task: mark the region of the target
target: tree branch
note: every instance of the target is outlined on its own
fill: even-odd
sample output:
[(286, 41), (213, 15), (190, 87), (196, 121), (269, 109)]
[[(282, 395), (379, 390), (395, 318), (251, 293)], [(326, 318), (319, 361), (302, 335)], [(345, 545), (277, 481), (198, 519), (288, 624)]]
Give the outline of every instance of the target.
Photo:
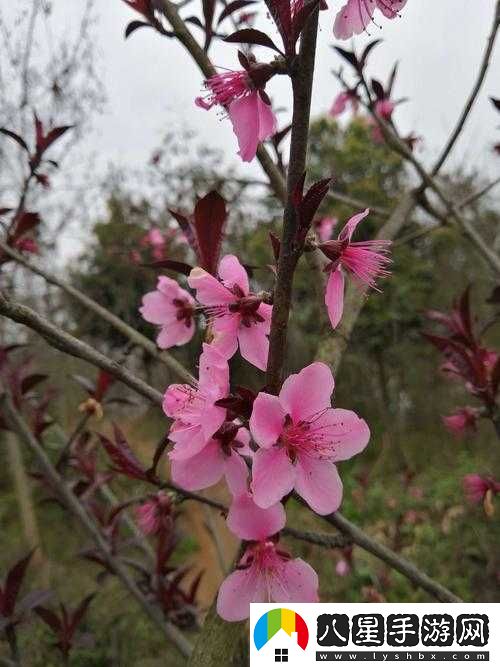
[(149, 602), (145, 597), (120, 561), (112, 553), (109, 545), (101, 533), (97, 525), (77, 498), (69, 489), (50, 461), (43, 448), (30, 431), (26, 423), (13, 404), (11, 397), (4, 393), (0, 400), (3, 413), (11, 429), (17, 434), (19, 438), (32, 452), (44, 473), (69, 511), (75, 516), (92, 539), (112, 570), (137, 601), (150, 619), (154, 622), (169, 641), (174, 644), (181, 654), (186, 657), (190, 656), (192, 649), (191, 644), (177, 628), (164, 618), (160, 611)]

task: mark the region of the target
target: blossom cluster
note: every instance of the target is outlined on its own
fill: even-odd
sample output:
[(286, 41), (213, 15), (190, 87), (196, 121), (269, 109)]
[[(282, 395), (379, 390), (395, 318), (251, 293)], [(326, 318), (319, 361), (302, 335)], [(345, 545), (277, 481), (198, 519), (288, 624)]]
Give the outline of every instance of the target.
[[(208, 488), (224, 479), (232, 499), (227, 518), (228, 529), (245, 542), (246, 547), (236, 569), (221, 585), (218, 600), (218, 611), (225, 620), (236, 621), (248, 617), (250, 601), (312, 601), (318, 600), (318, 578), (312, 567), (300, 559), (292, 557), (280, 544), (279, 535), (286, 522), (285, 503), (293, 492), (321, 516), (336, 512), (341, 503), (343, 490), (337, 464), (360, 453), (368, 444), (370, 432), (366, 422), (352, 411), (333, 407), (330, 400), (334, 390), (334, 378), (329, 368), (321, 362), (312, 363), (285, 380), (278, 396), (262, 391), (257, 394), (245, 389), (231, 390), (229, 361), (238, 351), (242, 358), (263, 372), (267, 369), (270, 331), (273, 310), (272, 295), (252, 290), (247, 271), (235, 255), (224, 255), (214, 274), (198, 265), (189, 270), (186, 289), (170, 278), (160, 275), (156, 290), (145, 295), (140, 311), (146, 320), (161, 327), (157, 342), (163, 348), (185, 344), (194, 337), (196, 316), (201, 313), (207, 326), (195, 384), (171, 384), (165, 392), (163, 407), (166, 416), (172, 420), (168, 439), (174, 445), (169, 453), (172, 481), (183, 489), (193, 492)], [(350, 219), (335, 241), (329, 238), (336, 221), (328, 218), (316, 224), (317, 246), (328, 260), (326, 302), (333, 326), (337, 326), (342, 316), (344, 273), (349, 273), (368, 286), (374, 286), (377, 277), (386, 274), (388, 245), (382, 241), (352, 242), (357, 225), (368, 215), (366, 211)], [(154, 524), (154, 512), (148, 510), (143, 518), (145, 524)]]

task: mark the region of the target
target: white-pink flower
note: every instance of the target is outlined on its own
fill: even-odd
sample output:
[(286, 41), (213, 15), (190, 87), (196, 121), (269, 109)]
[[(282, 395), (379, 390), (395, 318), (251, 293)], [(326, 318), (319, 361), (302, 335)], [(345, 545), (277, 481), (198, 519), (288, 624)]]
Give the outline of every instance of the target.
[(272, 306), (264, 303), (261, 298), (250, 292), (247, 272), (234, 255), (227, 255), (221, 260), (218, 271), (220, 281), (200, 267), (194, 268), (189, 275), (188, 282), (191, 288), (195, 289), (198, 301), (205, 306), (205, 311), (211, 324), (214, 337), (212, 344), (226, 359), (232, 358), (239, 346), (242, 357), (261, 370), (266, 370), (269, 345), (268, 337), (270, 329)]
[[(214, 75), (205, 84), (209, 91), (208, 96), (196, 98), (195, 102), (197, 106), (208, 110), (215, 105), (220, 105), (226, 109), (233, 126), (233, 130), (237, 138), (239, 147), (239, 154), (243, 161), (251, 161), (255, 156), (259, 143), (270, 137), (276, 132), (277, 120), (271, 108), (269, 99), (262, 89), (258, 87), (252, 78), (252, 74), (246, 71), (237, 71)], [(269, 77), (266, 69), (260, 68), (258, 77), (264, 86)]]
[(157, 338), (157, 346), (164, 349), (185, 344), (193, 337), (195, 331), (194, 320), (195, 304), (194, 300), (188, 292), (180, 287), (177, 282), (165, 276), (159, 276), (157, 284), (157, 289), (144, 295), (141, 306), (139, 310), (142, 316), (146, 321), (161, 326), (160, 332)]
[(366, 31), (368, 27), (373, 20), (374, 13), (378, 9), (386, 18), (393, 19), (397, 17), (406, 4), (407, 0), (348, 0), (345, 4), (339, 11), (336, 17), (334, 25), (334, 34), (337, 39), (348, 39), (355, 35)]
[(275, 542), (268, 540), (257, 542), (248, 547), (238, 565), (237, 569), (226, 578), (219, 589), (217, 604), (217, 610), (220, 616), (227, 621), (240, 621), (249, 617), (250, 602), (318, 602), (318, 576), (312, 567), (301, 559), (291, 559), (289, 554), (281, 550)]
[(328, 241), (331, 237), (333, 229), (335, 228), (338, 223), (338, 219), (334, 217), (324, 217), (314, 222), (314, 230), (320, 242)]
[(345, 280), (344, 271), (350, 273), (362, 283), (372, 288), (376, 288), (376, 281), (378, 277), (390, 275), (386, 268), (390, 261), (388, 254), (391, 241), (381, 240), (372, 240), (360, 242), (352, 242), (352, 237), (359, 223), (369, 215), (369, 208), (354, 216), (349, 220), (341, 231), (337, 239), (320, 244), (320, 249), (331, 262), (325, 269), (329, 273), (325, 295), (325, 301), (332, 327), (336, 328), (341, 319), (343, 313)]
[(334, 100), (330, 109), (329, 114), (332, 117), (337, 117), (346, 111), (346, 110), (350, 103), (353, 113), (357, 112), (359, 105), (359, 100), (357, 94), (353, 91), (348, 91), (340, 92)]
[(171, 462), (171, 473), (173, 481), (181, 487), (190, 491), (195, 491), (207, 488), (217, 483), (224, 475), (228, 486), (233, 494), (246, 492), (246, 480), (248, 476), (248, 468), (242, 456), (252, 453), (248, 446), (250, 437), (247, 429), (243, 428), (232, 422), (225, 422), (198, 452), (193, 455), (186, 457), (181, 446), (177, 446), (169, 455)]
[(176, 444), (170, 456), (178, 460), (189, 459), (200, 452), (225, 421), (226, 413), (225, 409), (216, 405), (217, 401), (227, 396), (229, 389), (229, 369), (226, 359), (212, 346), (204, 344), (202, 353), (199, 360), (199, 380), (196, 388), (186, 384), (174, 384), (169, 386), (164, 396), (163, 409), (166, 415), (174, 420), (169, 435), (171, 441)]
[(255, 503), (266, 509), (294, 490), (319, 514), (324, 515), (334, 512), (339, 507), (342, 497), (342, 485), (335, 463), (350, 458), (364, 449), (369, 441), (370, 433), (366, 422), (351, 411), (331, 408), (331, 397), (334, 387), (334, 379), (330, 370), (324, 363), (316, 362), (303, 369), (300, 373), (289, 376), (284, 384), (278, 397), (263, 392), (259, 393), (254, 403), (250, 424), (252, 435), (261, 449), (255, 454), (252, 472), (252, 487)]

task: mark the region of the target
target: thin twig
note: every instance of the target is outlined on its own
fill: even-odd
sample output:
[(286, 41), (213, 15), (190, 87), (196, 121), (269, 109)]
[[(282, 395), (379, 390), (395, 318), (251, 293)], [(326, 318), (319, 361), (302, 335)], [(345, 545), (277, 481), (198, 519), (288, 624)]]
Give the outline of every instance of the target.
[(495, 42), (500, 25), (500, 0), (497, 0), (491, 32), (489, 36), (479, 72), (473, 88), (455, 128), (431, 172), (431, 176), (436, 176), (447, 159), (460, 135), (464, 127), (484, 82), (489, 66)]
[(0, 249), (19, 264), (27, 268), (34, 273), (41, 276), (47, 283), (57, 286), (84, 306), (112, 326), (131, 341), (146, 350), (150, 356), (164, 364), (172, 371), (179, 380), (191, 384), (195, 384), (195, 379), (173, 356), (166, 352), (160, 352), (154, 343), (115, 315), (79, 290), (48, 271), (39, 267), (33, 262), (0, 240)]

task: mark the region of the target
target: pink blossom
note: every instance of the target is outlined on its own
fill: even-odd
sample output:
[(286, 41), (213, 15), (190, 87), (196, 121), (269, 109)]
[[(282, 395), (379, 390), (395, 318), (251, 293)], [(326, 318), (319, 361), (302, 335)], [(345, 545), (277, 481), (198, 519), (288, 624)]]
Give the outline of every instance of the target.
[(334, 100), (330, 109), (329, 114), (332, 117), (336, 117), (340, 115), (346, 111), (348, 104), (350, 104), (352, 109), (353, 113), (357, 112), (359, 105), (359, 101), (357, 96), (354, 91), (343, 91), (345, 92), (340, 92)]
[(338, 223), (338, 219), (334, 217), (324, 217), (314, 222), (314, 229), (318, 238), (320, 242), (328, 241), (331, 237), (333, 230)]
[(247, 548), (235, 571), (224, 580), (219, 590), (217, 602), (217, 611), (225, 621), (240, 621), (249, 617), (250, 602), (318, 602), (318, 577), (313, 568), (301, 559), (291, 559), (290, 555), (282, 550), (272, 540), (255, 542)]
[(359, 242), (352, 242), (352, 237), (358, 225), (369, 213), (369, 209), (354, 216), (349, 220), (340, 233), (337, 240), (327, 241), (318, 246), (330, 261), (325, 270), (329, 272), (325, 296), (325, 301), (332, 326), (336, 328), (342, 317), (344, 296), (344, 271), (349, 272), (363, 284), (376, 289), (376, 281), (378, 277), (390, 275), (385, 267), (389, 264), (388, 251), (391, 241), (379, 240), (374, 240)]
[(376, 101), (374, 109), (377, 115), (383, 119), (387, 121), (391, 120), (396, 104), (388, 98), (384, 98)]
[(341, 577), (348, 576), (346, 575), (350, 574), (353, 568), (353, 546), (342, 548), (341, 553), (341, 558), (337, 562), (335, 569), (337, 575)]
[(207, 80), (205, 85), (210, 91), (207, 97), (197, 97), (194, 103), (201, 108), (208, 109), (215, 105), (220, 105), (226, 109), (233, 126), (233, 130), (237, 138), (239, 147), (239, 154), (243, 161), (250, 162), (255, 156), (259, 143), (270, 137), (276, 132), (277, 120), (272, 110), (267, 96), (262, 89), (271, 74), (261, 68), (258, 72), (259, 83), (257, 86), (250, 72), (245, 71), (229, 72), (216, 75)]
[(285, 511), (282, 503), (278, 502), (265, 509), (258, 506), (253, 499), (253, 494), (246, 488), (234, 497), (230, 507), (227, 519), (227, 524), (230, 530), (242, 540), (253, 541), (257, 541), (264, 540), (278, 533), (284, 528), (286, 521)]
[(227, 396), (229, 389), (229, 369), (226, 359), (212, 346), (205, 343), (199, 361), (199, 380), (196, 388), (186, 384), (174, 384), (168, 387), (164, 397), (163, 408), (166, 415), (174, 420), (169, 435), (171, 441), (175, 443), (174, 451), (170, 453), (170, 457), (178, 460), (191, 458), (200, 452), (225, 421), (226, 413), (225, 409), (216, 405), (218, 400)]
[(254, 439), (260, 448), (254, 456), (252, 486), (255, 502), (261, 507), (266, 508), (274, 504), (295, 489), (316, 513), (324, 515), (334, 512), (340, 505), (342, 497), (342, 484), (335, 463), (350, 458), (364, 449), (369, 441), (370, 434), (367, 424), (352, 411), (331, 408), (330, 398), (334, 388), (334, 380), (330, 370), (324, 363), (316, 362), (287, 378), (278, 397), (263, 392), (259, 393), (254, 403), (250, 423), (250, 428)]
[(224, 475), (229, 488), (233, 494), (240, 494), (246, 492), (246, 482), (248, 475), (248, 468), (241, 455), (250, 453), (249, 444), (250, 437), (248, 431), (233, 422), (224, 422), (212, 437), (194, 455), (186, 456), (181, 445), (177, 446), (169, 455), (171, 462), (171, 473), (173, 481), (181, 487), (190, 491), (205, 489), (217, 483)]
[(347, 0), (346, 4), (340, 9), (336, 17), (334, 25), (334, 34), (337, 39), (348, 39), (355, 35), (366, 31), (372, 21), (376, 8), (387, 18), (392, 19), (397, 17), (405, 5), (408, 0)]
[(468, 501), (474, 504), (482, 503), (488, 491), (491, 491), (493, 495), (500, 494), (500, 482), (498, 482), (491, 477), (480, 476), (479, 474), (469, 474), (463, 477), (463, 488)]
[(162, 531), (169, 531), (173, 528), (172, 506), (171, 499), (167, 493), (161, 491), (154, 496), (150, 498), (136, 509), (137, 520), (140, 528), (145, 535), (156, 534)]
[(21, 252), (25, 252), (31, 254), (39, 254), (39, 247), (37, 243), (34, 239), (27, 237), (16, 240), (14, 245), (15, 249)]
[(442, 419), (445, 426), (452, 434), (458, 437), (462, 437), (468, 432), (477, 430), (477, 421), (479, 417), (479, 410), (472, 408), (466, 406), (466, 407), (458, 409), (454, 414), (443, 417)]
[(269, 344), (268, 339), (272, 310), (272, 306), (264, 303), (261, 298), (250, 292), (248, 276), (244, 268), (234, 255), (227, 255), (221, 260), (218, 271), (219, 280), (199, 267), (194, 268), (189, 275), (188, 282), (191, 288), (196, 289), (198, 301), (205, 306), (205, 311), (209, 319), (214, 336), (212, 344), (227, 359), (231, 358), (239, 347), (242, 357), (261, 370), (266, 370)]
[(159, 228), (153, 226), (141, 240), (141, 245), (151, 248), (153, 256), (156, 260), (160, 260), (164, 257), (166, 245), (166, 240)]
[(142, 305), (139, 310), (145, 320), (161, 327), (157, 340), (158, 347), (164, 349), (185, 344), (193, 337), (195, 331), (194, 320), (195, 304), (194, 300), (188, 292), (180, 287), (177, 282), (165, 276), (159, 276), (157, 284), (157, 290), (145, 294), (142, 301)]

